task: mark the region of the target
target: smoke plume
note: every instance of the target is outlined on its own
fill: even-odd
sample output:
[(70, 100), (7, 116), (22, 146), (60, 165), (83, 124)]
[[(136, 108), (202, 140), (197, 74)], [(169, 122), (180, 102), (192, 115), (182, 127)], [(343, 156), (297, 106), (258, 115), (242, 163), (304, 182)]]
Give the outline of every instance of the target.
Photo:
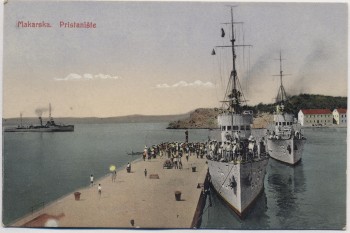
[[(255, 63), (250, 67), (249, 77), (247, 73), (241, 80), (241, 82), (246, 83), (246, 87), (244, 92), (248, 94), (246, 97), (250, 100), (249, 104), (253, 104), (258, 101), (259, 102), (269, 102), (273, 99), (271, 93), (274, 93), (270, 88), (274, 86), (271, 76), (273, 72), (271, 68), (273, 64), (273, 60), (276, 56), (277, 52), (275, 51), (277, 50), (269, 49), (257, 59)], [(269, 90), (267, 91), (266, 87), (269, 87)]]
[(36, 108), (35, 110), (35, 114), (39, 117), (41, 117), (43, 114), (44, 113), (48, 111), (48, 108)]
[[(322, 84), (327, 75), (325, 72), (328, 70), (326, 70), (327, 62), (332, 58), (331, 52), (331, 48), (327, 47), (322, 40), (318, 40), (313, 42), (313, 47), (310, 48), (310, 52), (306, 55), (304, 60), (296, 76), (296, 78), (291, 87), (291, 94), (296, 95), (303, 93), (308, 93), (312, 92), (312, 89)], [(317, 81), (314, 80), (317, 76)]]

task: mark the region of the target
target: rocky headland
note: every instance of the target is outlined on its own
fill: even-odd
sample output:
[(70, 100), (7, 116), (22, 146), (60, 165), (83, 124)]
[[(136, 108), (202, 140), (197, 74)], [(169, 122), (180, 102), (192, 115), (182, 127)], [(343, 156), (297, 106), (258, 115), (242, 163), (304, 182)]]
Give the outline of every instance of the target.
[[(220, 109), (216, 108), (200, 108), (190, 113), (188, 118), (180, 120), (170, 122), (168, 128), (169, 129), (214, 129), (218, 128), (217, 119)], [(255, 114), (252, 128), (265, 128), (273, 119), (273, 115), (269, 113), (260, 113)]]

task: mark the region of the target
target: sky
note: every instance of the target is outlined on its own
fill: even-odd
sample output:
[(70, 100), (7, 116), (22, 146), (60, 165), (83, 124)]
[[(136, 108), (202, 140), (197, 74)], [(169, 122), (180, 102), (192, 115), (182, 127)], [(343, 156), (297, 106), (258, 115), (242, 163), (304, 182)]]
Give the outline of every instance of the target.
[[(44, 116), (48, 115), (46, 110), (51, 102), (53, 117), (109, 117), (135, 114), (152, 115), (162, 115), (186, 113), (200, 107), (221, 107), (219, 102), (223, 98), (232, 65), (230, 49), (215, 48), (217, 54), (212, 57), (211, 52), (215, 46), (228, 45), (230, 32), (229, 27), (225, 23), (230, 21), (230, 3), (208, 2), (80, 2), (12, 1), (6, 2), (4, 10), (3, 89), (3, 118), (17, 117), (22, 113), (24, 117), (32, 117), (37, 115), (38, 109), (44, 110)], [(234, 3), (234, 20), (245, 23), (234, 26), (237, 44), (253, 45), (251, 47), (237, 48), (237, 69), (240, 82), (249, 105), (274, 102), (279, 87), (279, 78), (272, 75), (279, 74), (279, 53), (282, 52), (284, 73), (289, 75), (285, 76), (283, 82), (288, 95), (304, 93), (338, 96), (347, 96), (348, 32), (348, 18), (347, 5), (343, 3)], [(96, 24), (96, 28), (60, 28), (60, 22), (91, 22)], [(21, 22), (50, 22), (51, 28), (25, 28), (17, 25)], [(225, 30), (226, 36), (221, 38), (221, 27)]]

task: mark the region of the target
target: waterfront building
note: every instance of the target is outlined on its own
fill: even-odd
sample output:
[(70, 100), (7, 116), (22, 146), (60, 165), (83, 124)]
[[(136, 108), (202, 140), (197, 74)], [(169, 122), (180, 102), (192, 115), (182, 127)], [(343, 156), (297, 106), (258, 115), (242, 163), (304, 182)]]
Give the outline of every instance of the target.
[(339, 109), (334, 109), (332, 113), (333, 113), (334, 124), (341, 125), (346, 125), (347, 123), (347, 109), (337, 108)]
[(301, 109), (298, 114), (298, 119), (299, 123), (303, 126), (321, 126), (332, 125), (333, 123), (333, 116), (332, 112), (328, 109)]

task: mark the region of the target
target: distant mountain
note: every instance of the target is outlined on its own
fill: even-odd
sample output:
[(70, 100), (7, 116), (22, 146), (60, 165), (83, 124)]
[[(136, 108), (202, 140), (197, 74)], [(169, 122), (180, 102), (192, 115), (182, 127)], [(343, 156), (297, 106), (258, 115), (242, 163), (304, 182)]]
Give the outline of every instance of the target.
[[(54, 118), (55, 122), (59, 124), (59, 123), (66, 124), (97, 124), (120, 123), (148, 123), (167, 122), (184, 119), (189, 117), (190, 113), (184, 113), (186, 114), (170, 115), (134, 115), (115, 117), (100, 118), (96, 117), (89, 117), (81, 118), (67, 117), (61, 118), (63, 117)], [(38, 118), (32, 117), (26, 117), (28, 118), (23, 117), (22, 119), (23, 125), (29, 125), (31, 124), (36, 125), (40, 124)], [(3, 117), (3, 125), (18, 125), (20, 121), (20, 118), (10, 118), (4, 119)], [(44, 116), (43, 119), (43, 124), (45, 124), (47, 120)]]
[[(174, 129), (195, 128), (213, 129), (218, 127), (217, 124), (217, 117), (220, 111), (218, 108), (200, 108), (188, 113), (175, 115), (163, 115), (159, 116), (155, 115), (133, 115), (116, 117), (100, 118), (95, 117), (77, 118), (73, 118), (69, 117), (65, 118), (56, 118), (54, 119), (56, 123), (70, 124), (96, 124), (119, 123), (145, 123), (170, 122), (168, 128)], [(285, 107), (288, 110), (293, 113), (297, 118), (297, 114), (300, 109), (328, 109), (332, 110), (336, 108), (347, 108), (347, 97), (336, 97), (320, 95), (302, 94), (290, 97), (288, 102)], [(248, 109), (253, 110), (255, 117), (253, 127), (259, 128), (263, 127), (272, 119), (270, 115), (275, 111), (275, 104), (266, 104), (260, 103), (254, 106), (244, 106), (243, 109)], [(20, 121), (20, 118), (8, 118), (3, 120), (3, 125), (18, 125)], [(35, 125), (39, 124), (38, 118), (31, 117), (29, 118), (23, 118), (23, 124), (28, 125), (32, 124)], [(46, 123), (45, 117), (43, 117), (43, 122)]]
[[(296, 117), (300, 109), (328, 109), (333, 110), (336, 108), (347, 108), (347, 97), (336, 97), (320, 95), (300, 94), (301, 95), (289, 97), (289, 101), (285, 104), (285, 109), (293, 113)], [(218, 128), (217, 121), (217, 117), (221, 109), (199, 108), (194, 111), (190, 114), (189, 118), (183, 120), (179, 119), (175, 121), (170, 122), (168, 128), (174, 129), (195, 128), (200, 128), (209, 129)], [(253, 110), (255, 119), (254, 117), (253, 128), (264, 128), (273, 119), (271, 114), (275, 111), (276, 105), (274, 104), (266, 104), (260, 103), (254, 106), (244, 106), (243, 109)]]

